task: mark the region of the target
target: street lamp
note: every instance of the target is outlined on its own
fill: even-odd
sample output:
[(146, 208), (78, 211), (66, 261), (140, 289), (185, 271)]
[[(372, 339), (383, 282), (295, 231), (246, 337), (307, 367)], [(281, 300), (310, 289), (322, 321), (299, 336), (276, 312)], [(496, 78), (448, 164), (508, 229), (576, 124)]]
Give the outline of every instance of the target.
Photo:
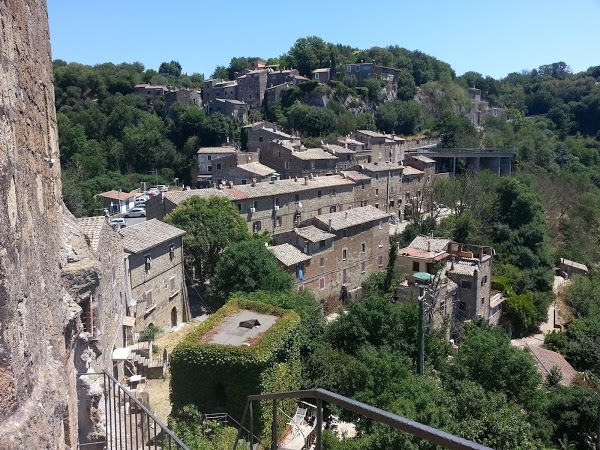
[(419, 303), (418, 330), (418, 339), (417, 348), (418, 352), (417, 359), (417, 371), (418, 375), (424, 375), (424, 328), (423, 324), (424, 318), (424, 310), (425, 298), (428, 293), (429, 287), (434, 276), (426, 272), (416, 272), (413, 276), (419, 289), (418, 301)]

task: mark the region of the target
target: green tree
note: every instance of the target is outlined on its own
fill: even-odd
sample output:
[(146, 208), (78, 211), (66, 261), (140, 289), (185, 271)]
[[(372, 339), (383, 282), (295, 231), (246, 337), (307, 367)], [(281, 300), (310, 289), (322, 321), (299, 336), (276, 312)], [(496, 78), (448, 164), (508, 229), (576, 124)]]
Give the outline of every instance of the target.
[(214, 196), (207, 199), (194, 196), (182, 202), (169, 214), (165, 217), (165, 221), (186, 231), (184, 238), (184, 254), (186, 270), (189, 277), (195, 267), (196, 276), (201, 280), (207, 280), (212, 277), (222, 253), (229, 245), (250, 238), (245, 221), (240, 216), (236, 208), (227, 198)]
[(179, 62), (173, 60), (170, 62), (162, 62), (159, 68), (158, 73), (164, 75), (178, 77), (182, 74), (182, 68)]
[(287, 57), (289, 62), (288, 66), (297, 68), (300, 74), (311, 78), (311, 71), (318, 68), (330, 67), (331, 63), (332, 51), (331, 46), (322, 39), (316, 36), (311, 36), (298, 39), (289, 51)]
[(274, 255), (266, 248), (264, 240), (255, 238), (232, 244), (224, 251), (216, 265), (213, 277), (208, 290), (209, 296), (214, 304), (223, 305), (234, 292), (254, 292), (260, 290), (268, 292), (285, 292), (291, 289), (293, 281), (291, 276), (280, 267)]

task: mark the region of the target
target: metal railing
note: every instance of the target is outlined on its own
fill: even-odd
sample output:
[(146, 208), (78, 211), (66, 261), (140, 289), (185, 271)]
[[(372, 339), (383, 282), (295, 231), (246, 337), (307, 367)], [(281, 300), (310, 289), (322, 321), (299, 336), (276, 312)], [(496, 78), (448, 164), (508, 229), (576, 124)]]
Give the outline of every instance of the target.
[[(106, 427), (106, 450), (140, 450), (144, 449), (163, 450), (190, 450), (187, 446), (170, 430), (140, 401), (135, 396), (135, 391), (130, 390), (118, 382), (110, 373), (104, 371), (96, 375), (103, 377), (104, 387), (104, 399)], [(92, 375), (87, 373), (79, 375)]]
[[(247, 416), (249, 416), (250, 435), (253, 435), (254, 418), (253, 413), (253, 401), (272, 400), (273, 404), (273, 413), (271, 449), (277, 450), (279, 438), (277, 427), (277, 401), (282, 399), (301, 398), (312, 398), (316, 400), (315, 450), (322, 450), (323, 408), (323, 402), (333, 404), (368, 418), (392, 427), (448, 449), (457, 450), (493, 450), (490, 448), (482, 445), (403, 417), (323, 389), (313, 389), (309, 390), (262, 394), (248, 396), (245, 408), (240, 423), (243, 424)], [(240, 426), (233, 449), (236, 450), (239, 441), (242, 436), (242, 427)], [(255, 442), (251, 442), (249, 448), (253, 448)]]

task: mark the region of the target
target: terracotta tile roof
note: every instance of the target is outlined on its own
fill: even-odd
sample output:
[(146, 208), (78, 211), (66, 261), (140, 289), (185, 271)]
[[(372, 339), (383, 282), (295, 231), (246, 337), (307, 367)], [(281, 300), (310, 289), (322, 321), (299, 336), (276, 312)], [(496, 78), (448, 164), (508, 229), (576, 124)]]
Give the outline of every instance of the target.
[(357, 225), (377, 220), (387, 219), (390, 215), (370, 205), (369, 206), (354, 208), (349, 210), (325, 214), (315, 217), (318, 222), (327, 227), (329, 226), (329, 222), (331, 219), (331, 229), (337, 231)]
[(295, 247), (290, 244), (285, 243), (280, 245), (267, 247), (281, 263), (288, 267), (311, 259), (311, 256), (307, 255), (303, 253)]
[(342, 186), (354, 186), (354, 182), (339, 175), (317, 177), (306, 180), (302, 178), (294, 179), (277, 180), (273, 182), (258, 182), (254, 187), (250, 184), (244, 185), (237, 185), (231, 189), (222, 189), (225, 193), (233, 198), (239, 199), (244, 198), (257, 198), (306, 191), (315, 189)]
[(203, 198), (207, 198), (213, 196), (221, 196), (225, 197), (230, 198), (224, 191), (214, 188), (209, 188), (205, 189), (198, 189), (179, 191), (169, 191), (164, 193), (164, 198), (170, 201), (176, 205), (180, 204), (183, 201), (191, 197), (197, 196)]
[(138, 254), (148, 250), (161, 244), (167, 242), (184, 235), (185, 231), (166, 223), (156, 219), (152, 219), (132, 226), (120, 229), (119, 233), (122, 237), (123, 247), (126, 252), (134, 254)]
[(408, 246), (408, 247), (416, 249), (438, 253), (446, 251), (450, 242), (454, 242), (452, 240), (444, 238), (439, 238), (421, 235), (414, 238), (412, 242)]
[(303, 160), (335, 160), (339, 158), (326, 151), (322, 149), (318, 148), (310, 148), (302, 151), (296, 151), (292, 152), (292, 156), (296, 157)]
[(367, 181), (372, 179), (368, 176), (357, 171), (344, 171), (343, 170), (342, 175), (348, 176), (346, 177), (354, 181)]
[(538, 367), (538, 371), (544, 376), (550, 373), (550, 371), (553, 367), (557, 367), (561, 370), (562, 376), (561, 384), (567, 386), (571, 384), (578, 372), (565, 360), (563, 356), (556, 352), (548, 350), (542, 347), (535, 347), (528, 344), (527, 347), (533, 355), (536, 361)]
[(252, 162), (249, 163), (238, 165), (238, 168), (262, 176), (267, 176), (276, 172), (277, 171), (259, 162)]
[(102, 231), (106, 227), (108, 227), (106, 217), (102, 216), (96, 216), (92, 217), (85, 217), (77, 219), (79, 225), (84, 233), (90, 241), (90, 245), (97, 254), (99, 247), (99, 243)]
[(403, 175), (419, 175), (424, 174), (424, 171), (422, 171), (413, 167), (409, 166), (405, 166), (403, 173)]
[(140, 193), (138, 191), (130, 193), (125, 192), (121, 192), (114, 190), (113, 190), (102, 193), (96, 195), (98, 196), (115, 200), (126, 200), (134, 197)]
[(199, 154), (221, 154), (225, 153), (227, 154), (232, 153), (236, 153), (236, 151), (235, 147), (229, 146), (226, 146), (222, 147), (202, 147), (196, 152)]
[(295, 229), (295, 233), (299, 236), (309, 241), (314, 243), (322, 241), (326, 239), (333, 238), (337, 235), (329, 233), (318, 228), (314, 226), (307, 226), (305, 227)]

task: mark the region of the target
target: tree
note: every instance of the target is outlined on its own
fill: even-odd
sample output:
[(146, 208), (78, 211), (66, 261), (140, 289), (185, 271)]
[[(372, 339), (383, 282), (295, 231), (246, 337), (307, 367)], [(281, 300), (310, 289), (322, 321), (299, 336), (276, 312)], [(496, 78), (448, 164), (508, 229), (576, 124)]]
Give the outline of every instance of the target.
[(186, 271), (190, 277), (194, 268), (197, 277), (201, 280), (207, 280), (212, 277), (222, 253), (229, 245), (250, 238), (245, 221), (241, 218), (237, 209), (227, 198), (214, 196), (207, 199), (194, 196), (182, 202), (169, 214), (165, 217), (165, 221), (186, 231), (184, 238), (184, 254)]
[(254, 238), (230, 245), (222, 254), (215, 268), (214, 275), (211, 281), (208, 292), (210, 297), (214, 304), (221, 305), (225, 303), (233, 293), (238, 292), (250, 293), (260, 290), (268, 292), (285, 292), (291, 289), (293, 281), (291, 276), (280, 267), (275, 257), (266, 247), (263, 239)]
[(173, 60), (170, 62), (162, 62), (159, 68), (158, 73), (164, 75), (178, 77), (182, 74), (182, 68), (179, 62)]
[(298, 69), (299, 73), (304, 76), (311, 77), (311, 71), (317, 68), (331, 67), (332, 50), (329, 44), (322, 39), (316, 36), (309, 37), (299, 38), (292, 47), (288, 53), (289, 65)]

